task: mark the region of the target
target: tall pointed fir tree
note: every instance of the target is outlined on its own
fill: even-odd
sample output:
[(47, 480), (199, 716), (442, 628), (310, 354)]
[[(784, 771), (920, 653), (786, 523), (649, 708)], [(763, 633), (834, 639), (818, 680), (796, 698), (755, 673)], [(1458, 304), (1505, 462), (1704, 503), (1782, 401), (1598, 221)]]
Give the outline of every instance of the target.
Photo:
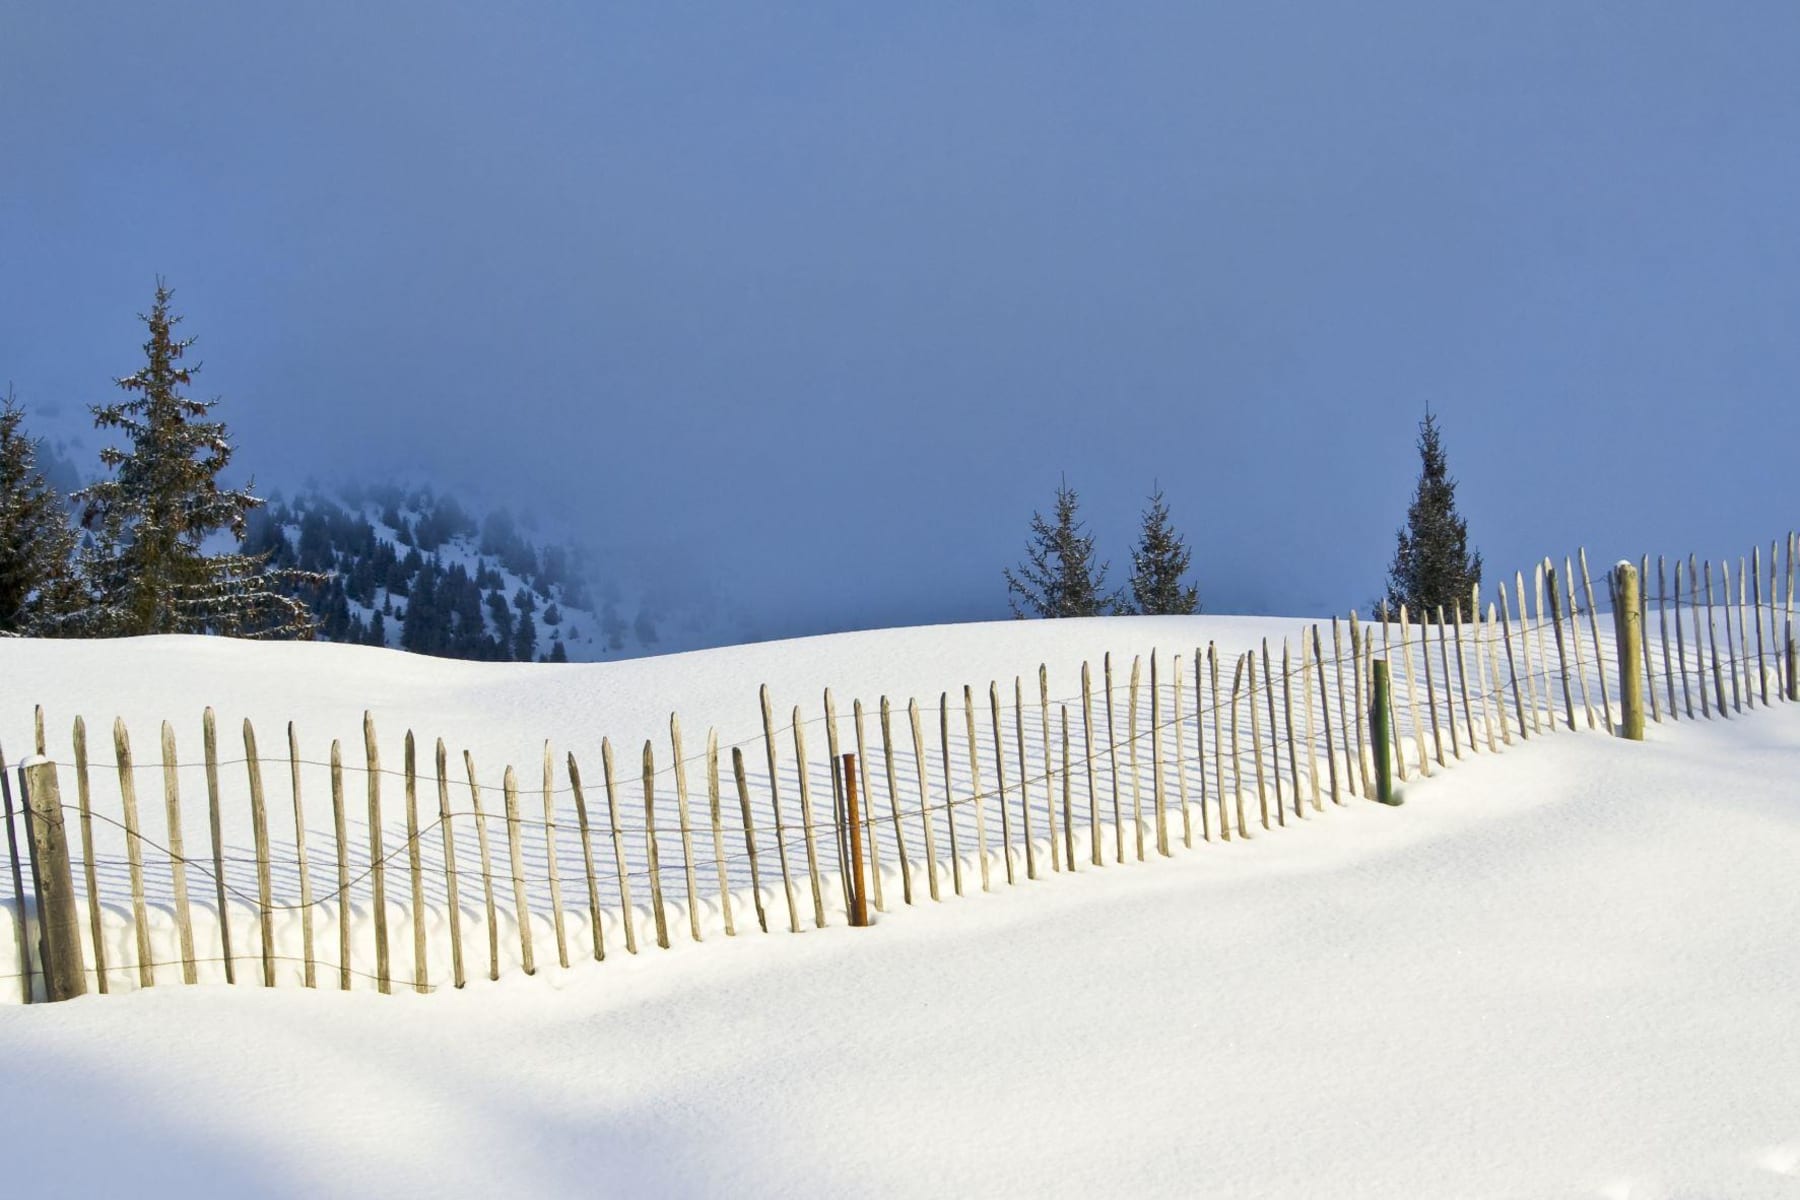
[(323, 576), (269, 568), (265, 555), (208, 552), (205, 543), (222, 532), (242, 544), (249, 513), (264, 502), (249, 491), (222, 487), (219, 480), (234, 453), (224, 423), (206, 419), (218, 401), (197, 401), (183, 394), (197, 368), (182, 364), (192, 340), (173, 336), (180, 318), (170, 313), (171, 290), (158, 279), (153, 308), (142, 318), (148, 329), (144, 367), (116, 382), (128, 398), (92, 408), (96, 426), (123, 436), (124, 446), (106, 446), (100, 457), (113, 474), (75, 494), (83, 502), (82, 523), (94, 535), (81, 554), (82, 572), (94, 601), (82, 616), (83, 632), (117, 636), (171, 633), (208, 633), (256, 637), (311, 637), (314, 623), (305, 603), (289, 594), (297, 585), (323, 583)]
[(1389, 569), (1383, 606), (1391, 618), (1404, 605), (1413, 615), (1433, 613), (1441, 606), (1449, 613), (1470, 601), (1472, 587), (1480, 582), (1482, 562), (1480, 554), (1469, 551), (1466, 523), (1456, 510), (1455, 497), (1456, 481), (1450, 477), (1436, 419), (1428, 408), (1419, 428), (1418, 448), (1421, 459), (1421, 470), (1405, 528), (1398, 531), (1396, 551)]
[(1078, 518), (1079, 496), (1064, 480), (1057, 488), (1053, 523), (1034, 510), (1026, 559), (1016, 570), (1003, 570), (1014, 617), (1063, 618), (1101, 616), (1118, 610), (1117, 598), (1104, 592), (1104, 582), (1109, 563), (1095, 563), (1094, 536), (1082, 532), (1084, 525)]
[(47, 483), (36, 462), (36, 447), (23, 428), (24, 413), (9, 391), (0, 407), (0, 634), (42, 635), (60, 633), (63, 619), (80, 606), (79, 586), (71, 565), (76, 536), (63, 497)]
[(1129, 583), (1130, 598), (1125, 607), (1126, 612), (1144, 615), (1190, 615), (1199, 611), (1198, 586), (1182, 582), (1191, 563), (1191, 553), (1180, 534), (1170, 525), (1169, 512), (1162, 489), (1156, 485), (1143, 514), (1139, 536), (1132, 550), (1132, 573)]

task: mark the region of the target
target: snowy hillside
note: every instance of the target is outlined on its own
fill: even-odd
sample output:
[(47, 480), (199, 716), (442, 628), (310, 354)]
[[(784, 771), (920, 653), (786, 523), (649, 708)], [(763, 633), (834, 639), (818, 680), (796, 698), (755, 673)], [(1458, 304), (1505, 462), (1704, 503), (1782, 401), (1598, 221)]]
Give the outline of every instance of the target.
[[(427, 996), (200, 986), (0, 1009), (0, 1090), (31, 1098), (44, 1132), (7, 1139), (10, 1182), (22, 1191), (75, 1194), (109, 1190), (123, 1147), (142, 1194), (604, 1194), (1576, 1196), (1792, 1196), (1800, 1170), (1800, 979), (1788, 948), (1800, 909), (1791, 880), (1800, 834), (1790, 781), (1800, 757), (1800, 708), (1780, 704), (1725, 721), (1654, 724), (1646, 744), (1562, 732), (1409, 784), (1404, 808), (1354, 801), (1273, 835), (1043, 878), (941, 904), (889, 905), (874, 927), (709, 939)], [(670, 709), (733, 740), (755, 736), (759, 684), (787, 703), (832, 685), (844, 695), (929, 695), (1047, 665), (1060, 693), (1080, 661), (1216, 642), (1227, 654), (1294, 631), (1288, 622), (1204, 617), (1019, 623), (873, 632), (583, 667), (453, 663), (352, 646), (242, 644), (206, 639), (0, 644), (11, 702), (0, 731), (12, 756), (29, 744), (32, 701), (51, 713), (51, 754), (65, 756), (68, 717), (179, 720), (185, 745), (202, 705), (276, 729), (293, 718), (307, 737), (355, 737), (364, 707), (373, 707), (388, 750), (406, 725), (474, 747), (484, 764), (528, 760), (544, 737), (585, 750), (605, 732), (624, 746), (658, 734)]]

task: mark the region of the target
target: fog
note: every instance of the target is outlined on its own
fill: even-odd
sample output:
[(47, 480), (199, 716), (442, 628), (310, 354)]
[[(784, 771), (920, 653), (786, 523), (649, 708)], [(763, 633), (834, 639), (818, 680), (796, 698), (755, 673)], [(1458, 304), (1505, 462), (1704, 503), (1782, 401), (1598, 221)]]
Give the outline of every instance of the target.
[(1300, 613), (1365, 605), (1378, 589), (1417, 471), (1415, 426), (1427, 403), (1439, 414), (1473, 543), (1506, 574), (1549, 551), (1741, 553), (1794, 525), (1800, 297), (1800, 8), (1784, 3), (1707, 6), (1373, 4), (873, 6), (32, 4), (0, 0), (0, 372), (44, 426), (72, 429), (134, 364), (156, 275), (167, 276), (244, 464), (265, 488), (338, 477), (427, 479), (539, 514), (680, 588), (720, 594), (768, 635), (1005, 615), (1001, 569), (1021, 557), (1030, 517), (1066, 474), (1121, 583), (1143, 496), (1159, 481), (1189, 542), (1207, 610)]

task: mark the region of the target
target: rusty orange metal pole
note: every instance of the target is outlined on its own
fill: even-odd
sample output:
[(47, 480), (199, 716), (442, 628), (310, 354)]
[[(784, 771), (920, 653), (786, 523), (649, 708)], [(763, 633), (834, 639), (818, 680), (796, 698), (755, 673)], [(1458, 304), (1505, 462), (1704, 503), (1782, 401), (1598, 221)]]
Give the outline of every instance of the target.
[(843, 786), (845, 800), (852, 875), (850, 925), (854, 927), (868, 927), (867, 889), (865, 885), (862, 840), (859, 829), (859, 811), (857, 791), (856, 757), (854, 753), (844, 753), (841, 758)]

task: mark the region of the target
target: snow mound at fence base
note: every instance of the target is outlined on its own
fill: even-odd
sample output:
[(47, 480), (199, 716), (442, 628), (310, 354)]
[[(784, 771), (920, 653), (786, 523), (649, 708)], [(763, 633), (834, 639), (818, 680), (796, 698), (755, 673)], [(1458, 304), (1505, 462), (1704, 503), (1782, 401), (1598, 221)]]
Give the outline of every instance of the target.
[(888, 914), (874, 928), (739, 939), (589, 968), (428, 997), (199, 987), (0, 1010), (0, 1087), (39, 1116), (7, 1138), (7, 1192), (94, 1193), (114, 1190), (125, 1170), (141, 1194), (796, 1194), (1308, 1195), (1793, 1196), (1800, 1183), (1800, 969), (1797, 964), (1800, 712), (1782, 706), (1725, 722), (1652, 726), (1647, 745), (1560, 734), (1412, 785), (1398, 811), (1359, 801), (1277, 835)]

